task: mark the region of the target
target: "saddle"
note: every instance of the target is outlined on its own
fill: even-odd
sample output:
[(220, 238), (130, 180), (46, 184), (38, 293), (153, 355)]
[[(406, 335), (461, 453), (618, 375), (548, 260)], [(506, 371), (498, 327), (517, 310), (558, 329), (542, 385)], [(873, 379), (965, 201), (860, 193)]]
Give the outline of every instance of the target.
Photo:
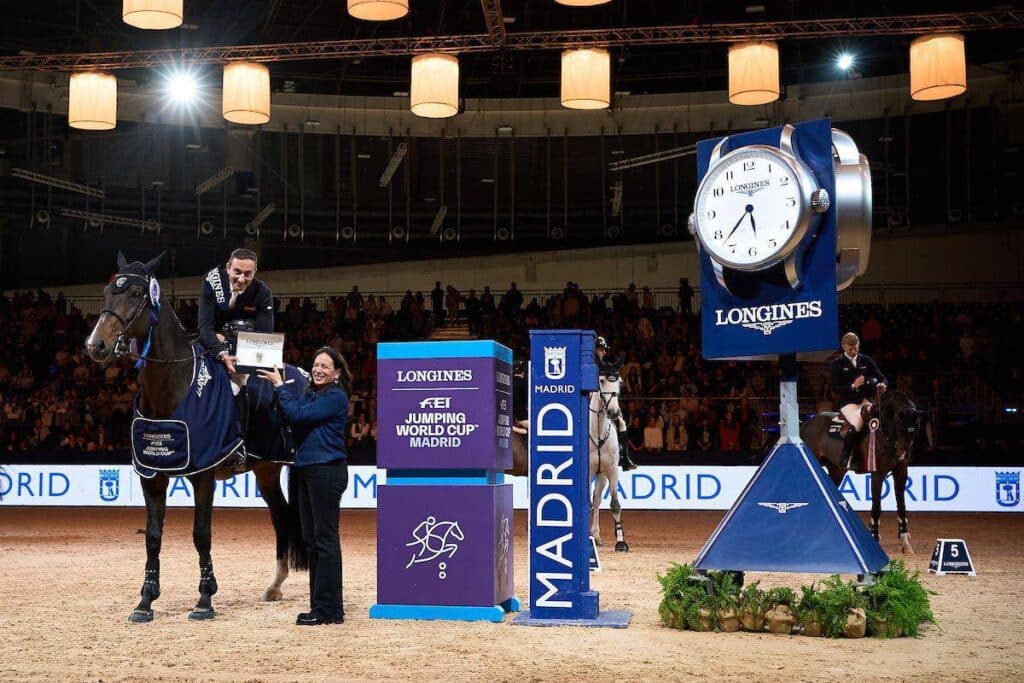
[[(842, 441), (844, 441), (852, 426), (842, 413), (836, 413), (830, 422), (827, 434), (831, 438)], [(874, 402), (860, 407), (860, 413), (863, 424), (868, 425), (872, 419), (878, 417), (878, 410), (877, 403)]]

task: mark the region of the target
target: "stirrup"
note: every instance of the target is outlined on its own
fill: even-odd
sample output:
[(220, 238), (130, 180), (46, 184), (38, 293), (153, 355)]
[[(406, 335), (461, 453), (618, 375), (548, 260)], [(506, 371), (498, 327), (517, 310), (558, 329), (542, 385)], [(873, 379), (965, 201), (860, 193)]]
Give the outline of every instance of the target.
[(630, 459), (628, 455), (621, 453), (619, 461), (619, 467), (624, 471), (630, 471), (638, 468), (638, 465)]
[(247, 469), (248, 465), (248, 457), (244, 450), (245, 449), (240, 449), (232, 468), (235, 473), (240, 474), (244, 473)]

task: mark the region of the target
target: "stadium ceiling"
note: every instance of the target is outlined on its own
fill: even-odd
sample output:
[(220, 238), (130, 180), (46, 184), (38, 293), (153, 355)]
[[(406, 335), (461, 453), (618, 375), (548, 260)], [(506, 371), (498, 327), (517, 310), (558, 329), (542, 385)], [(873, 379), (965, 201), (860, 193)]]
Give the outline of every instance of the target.
[(272, 62), (398, 56), (429, 52), (478, 53), (503, 49), (519, 51), (553, 50), (577, 47), (646, 47), (670, 45), (704, 45), (752, 40), (794, 40), (915, 35), (934, 32), (1024, 29), (1024, 10), (1000, 10), (972, 12), (780, 21), (743, 22), (558, 31), (506, 32), (498, 0), (481, 0), (489, 32), (457, 35), (403, 37), (296, 42), (254, 45), (197, 47), (88, 53), (28, 54), (0, 57), (0, 70), (68, 71), (88, 68), (123, 69), (183, 64), (210, 64), (242, 59), (263, 62)]
[(252, 60), (271, 64), (272, 90), (296, 94), (391, 97), (408, 90), (409, 56), (432, 50), (459, 54), (461, 98), (544, 98), (556, 95), (562, 48), (585, 45), (612, 47), (614, 90), (635, 95), (721, 91), (726, 85), (726, 45), (738, 41), (769, 38), (780, 42), (781, 77), (785, 85), (831, 82), (845, 77), (834, 67), (837, 53), (851, 50), (858, 60), (847, 78), (890, 77), (908, 73), (908, 44), (914, 35), (943, 31), (966, 33), (968, 64), (1005, 64), (1001, 71), (1016, 72), (1022, 59), (1019, 36), (1024, 24), (1024, 3), (965, 0), (907, 0), (864, 3), (857, 0), (771, 0), (724, 3), (717, 0), (614, 0), (598, 7), (567, 7), (550, 0), (411, 0), (407, 17), (391, 22), (364, 22), (349, 17), (342, 0), (186, 0), (184, 25), (170, 31), (140, 31), (122, 23), (117, 1), (41, 0), (28, 3), (8, 3), (0, 30), (0, 70), (60, 83), (66, 72), (89, 69), (115, 69), (120, 80), (142, 86), (162, 81), (169, 66), (190, 66), (211, 86), (219, 80), (218, 64), (235, 60)]

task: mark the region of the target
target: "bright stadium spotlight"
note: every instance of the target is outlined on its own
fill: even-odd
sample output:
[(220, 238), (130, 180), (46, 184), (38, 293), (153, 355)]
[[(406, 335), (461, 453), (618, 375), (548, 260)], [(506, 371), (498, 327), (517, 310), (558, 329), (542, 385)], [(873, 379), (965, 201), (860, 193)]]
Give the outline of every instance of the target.
[(174, 102), (183, 105), (190, 104), (196, 100), (199, 92), (199, 86), (197, 80), (193, 74), (185, 71), (176, 71), (167, 78), (167, 91)]
[(852, 55), (844, 52), (837, 57), (837, 65), (840, 70), (845, 71), (849, 71), (852, 67), (854, 63), (854, 59)]

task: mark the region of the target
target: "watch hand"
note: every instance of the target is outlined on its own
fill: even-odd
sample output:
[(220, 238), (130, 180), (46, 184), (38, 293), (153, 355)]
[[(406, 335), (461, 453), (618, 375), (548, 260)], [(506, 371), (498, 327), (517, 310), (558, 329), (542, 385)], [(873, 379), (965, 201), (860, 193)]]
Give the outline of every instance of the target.
[(750, 216), (751, 226), (755, 236), (756, 236), (756, 225), (753, 214), (754, 213), (750, 212)]
[(732, 237), (743, 221), (746, 216), (746, 210), (732, 230), (726, 237), (723, 241), (727, 240)]

